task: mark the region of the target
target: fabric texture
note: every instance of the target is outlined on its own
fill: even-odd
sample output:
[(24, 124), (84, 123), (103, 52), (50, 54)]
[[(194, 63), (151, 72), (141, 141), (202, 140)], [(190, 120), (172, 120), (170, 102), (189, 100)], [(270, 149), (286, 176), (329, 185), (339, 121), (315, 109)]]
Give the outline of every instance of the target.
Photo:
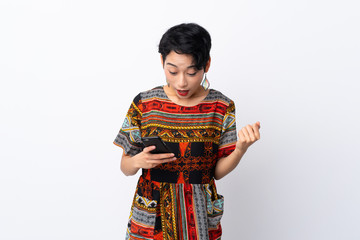
[(207, 240), (220, 239), (222, 233), (220, 221), (223, 213), (224, 198), (217, 191), (214, 179), (214, 174), (216, 163), (220, 158), (228, 156), (234, 150), (237, 139), (234, 102), (217, 90), (211, 89), (205, 99), (195, 106), (187, 107), (176, 104), (167, 97), (161, 85), (150, 90), (139, 93), (133, 100), (120, 130), (113, 143), (123, 148), (125, 154), (133, 156), (141, 152), (143, 148), (141, 137), (160, 136), (166, 144), (173, 152), (178, 160), (160, 165), (152, 169), (143, 169), (137, 185), (131, 210), (125, 239), (161, 239), (172, 240), (176, 239)]

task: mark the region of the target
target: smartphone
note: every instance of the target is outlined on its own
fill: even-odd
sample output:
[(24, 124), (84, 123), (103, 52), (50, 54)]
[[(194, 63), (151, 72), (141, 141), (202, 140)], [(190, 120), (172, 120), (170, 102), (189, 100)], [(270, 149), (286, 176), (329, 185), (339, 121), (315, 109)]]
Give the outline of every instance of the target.
[(149, 152), (153, 153), (172, 153), (172, 152), (169, 148), (163, 141), (159, 136), (154, 136), (152, 137), (143, 137), (142, 140), (145, 147), (151, 146), (155, 145), (157, 147), (153, 150)]

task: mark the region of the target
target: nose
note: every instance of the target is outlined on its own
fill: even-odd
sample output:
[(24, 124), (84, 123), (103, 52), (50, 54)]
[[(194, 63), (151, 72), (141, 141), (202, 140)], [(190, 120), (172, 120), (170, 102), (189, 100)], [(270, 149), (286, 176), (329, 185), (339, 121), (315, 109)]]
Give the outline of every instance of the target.
[(180, 74), (179, 77), (178, 82), (178, 86), (183, 89), (184, 88), (186, 88), (188, 84), (187, 85), (187, 80), (185, 74)]

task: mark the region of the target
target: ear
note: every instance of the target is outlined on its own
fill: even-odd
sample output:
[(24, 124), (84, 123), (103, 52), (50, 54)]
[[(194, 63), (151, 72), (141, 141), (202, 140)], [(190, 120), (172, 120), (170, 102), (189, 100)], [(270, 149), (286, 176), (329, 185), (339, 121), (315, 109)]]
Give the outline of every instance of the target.
[(164, 60), (162, 54), (160, 54), (161, 62), (162, 67), (164, 67)]
[(205, 72), (209, 72), (208, 71), (210, 67), (211, 61), (211, 57), (209, 57), (209, 59), (207, 63), (206, 64), (205, 68)]

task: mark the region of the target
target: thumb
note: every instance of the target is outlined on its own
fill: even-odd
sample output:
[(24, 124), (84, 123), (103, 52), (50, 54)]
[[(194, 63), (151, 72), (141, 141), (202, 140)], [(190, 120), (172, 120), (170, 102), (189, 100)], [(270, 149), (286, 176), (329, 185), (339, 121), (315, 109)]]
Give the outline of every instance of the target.
[(260, 122), (258, 121), (256, 123), (258, 126), (260, 130)]

